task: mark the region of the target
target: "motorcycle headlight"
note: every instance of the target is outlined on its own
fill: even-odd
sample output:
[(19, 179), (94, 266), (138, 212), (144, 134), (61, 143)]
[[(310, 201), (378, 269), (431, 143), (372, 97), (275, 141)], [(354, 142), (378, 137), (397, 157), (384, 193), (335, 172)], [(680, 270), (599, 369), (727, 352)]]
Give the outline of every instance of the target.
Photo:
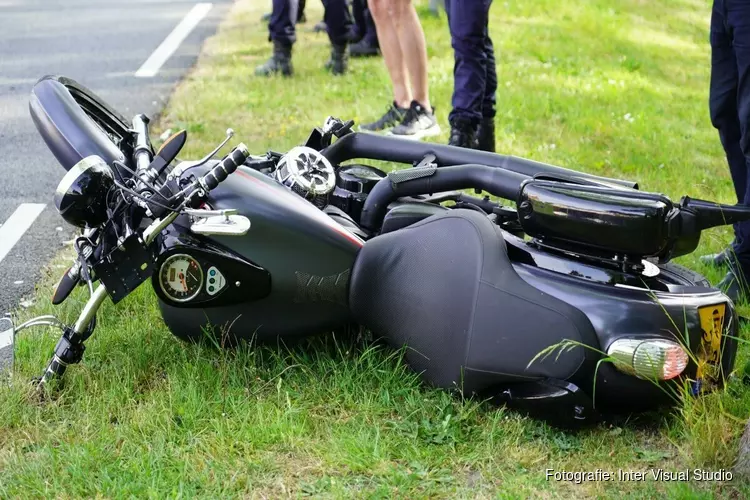
[(688, 355), (680, 344), (666, 339), (642, 339), (618, 339), (609, 346), (606, 354), (613, 360), (614, 366), (624, 373), (645, 379), (658, 380), (668, 380), (679, 376), (687, 367), (689, 359)]
[(114, 176), (112, 170), (100, 156), (90, 156), (81, 160), (70, 169), (63, 178), (56, 190), (54, 199), (56, 207), (63, 219), (74, 226), (83, 227), (96, 227), (107, 220), (107, 196), (110, 190), (114, 185)]

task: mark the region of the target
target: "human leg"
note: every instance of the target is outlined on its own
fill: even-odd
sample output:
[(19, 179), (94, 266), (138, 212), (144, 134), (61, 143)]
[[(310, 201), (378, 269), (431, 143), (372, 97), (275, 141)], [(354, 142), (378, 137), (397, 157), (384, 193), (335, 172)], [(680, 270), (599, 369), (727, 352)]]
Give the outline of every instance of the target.
[(387, 71), (388, 71), (393, 89), (394, 100), (399, 108), (408, 108), (412, 100), (412, 93), (402, 50), (395, 24), (392, 17), (392, 8), (393, 0), (368, 0), (368, 5), (374, 20), (380, 45)]
[(266, 63), (256, 68), (255, 74), (261, 76), (269, 76), (276, 73), (280, 73), (285, 76), (290, 76), (294, 73), (291, 58), (292, 47), (296, 40), (295, 21), (297, 17), (298, 0), (273, 0), (272, 14), (269, 23), (269, 39), (273, 44), (273, 55)]
[(415, 8), (411, 0), (392, 0), (391, 17), (395, 26), (410, 84), (412, 98), (409, 108), (401, 123), (393, 128), (390, 132), (394, 135), (406, 138), (417, 139), (438, 135), (440, 131), (429, 97), (426, 44), (423, 30)]
[(472, 127), (476, 127), (482, 118), (487, 80), (488, 55), (486, 51), (487, 45), (486, 37), (488, 8), (485, 2), (475, 2), (468, 0), (447, 0), (446, 5), (446, 11), (448, 15), (452, 46), (454, 50), (454, 89), (452, 97), (452, 109), (449, 115), (449, 121), (453, 124), (457, 121), (469, 123)]
[[(477, 131), (478, 147), (482, 151), (495, 152), (495, 125), (497, 84), (496, 63), (493, 43), (489, 33), (489, 26), (485, 25), (485, 52), (486, 56), (485, 71), (486, 78), (484, 95), (482, 105), (482, 117)], [(487, 1), (489, 11), (491, 0)], [(486, 20), (489, 21), (489, 15)]]
[[(750, 205), (750, 186), (747, 181), (750, 150), (750, 66), (750, 5), (740, 2), (716, 0), (712, 11), (711, 32), (712, 61), (710, 103), (712, 124), (719, 130), (720, 139), (725, 150), (738, 202), (744, 205)], [(750, 222), (735, 224), (735, 240), (733, 244), (733, 253), (729, 261), (731, 270), (719, 286), (728, 287), (727, 293), (734, 298), (746, 295), (750, 270)]]
[(375, 24), (382, 54), (390, 78), (393, 91), (393, 100), (382, 117), (372, 122), (362, 124), (359, 129), (366, 132), (376, 132), (389, 130), (401, 121), (409, 108), (412, 97), (402, 53), (396, 30), (390, 14), (391, 6), (391, 0), (368, 0), (368, 7)]
[(323, 0), (325, 9), (324, 18), (327, 27), (327, 31), (332, 48), (330, 62), (327, 66), (333, 74), (342, 74), (346, 72), (347, 66), (347, 52), (346, 52), (352, 20), (346, 0)]

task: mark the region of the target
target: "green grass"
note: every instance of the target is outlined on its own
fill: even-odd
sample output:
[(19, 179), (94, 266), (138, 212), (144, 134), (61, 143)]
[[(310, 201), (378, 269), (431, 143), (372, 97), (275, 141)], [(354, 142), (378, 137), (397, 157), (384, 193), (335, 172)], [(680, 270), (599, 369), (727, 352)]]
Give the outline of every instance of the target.
[[(433, 498), (488, 497), (494, 498), (599, 496), (746, 497), (750, 489), (745, 483), (653, 482), (562, 483), (545, 480), (545, 468), (561, 470), (727, 469), (732, 466), (743, 425), (750, 413), (750, 390), (736, 379), (724, 391), (688, 403), (672, 412), (610, 422), (576, 433), (563, 432), (517, 414), (426, 387), (402, 364), (400, 354), (359, 338), (324, 335), (295, 348), (249, 348), (225, 352), (180, 343), (162, 325), (153, 293), (147, 284), (116, 307), (108, 302), (99, 314), (99, 326), (82, 363), (68, 371), (63, 389), (54, 397), (40, 402), (24, 382), (40, 372), (57, 339), (53, 331), (22, 334), (15, 385), (0, 391), (0, 497), (273, 497), (300, 496)], [(493, 3), (491, 32), (498, 53), (498, 151), (600, 174), (637, 179), (644, 188), (678, 198), (684, 194), (733, 203), (731, 183), (719, 140), (708, 119), (707, 94), (709, 80), (708, 1), (568, 0)], [(295, 79), (256, 79), (252, 69), (269, 55), (265, 26), (258, 20), (268, 3), (240, 0), (217, 36), (209, 40), (196, 70), (179, 86), (161, 120), (160, 130), (183, 126), (191, 133), (185, 156), (201, 156), (220, 140), (228, 126), (256, 152), (282, 151), (303, 141), (310, 130), (330, 115), (362, 121), (377, 117), (391, 99), (386, 73), (380, 59), (351, 61), (351, 74), (333, 79), (322, 70), (327, 54), (326, 37), (306, 31), (321, 13), (314, 1), (294, 52)], [(431, 95), (447, 141), (447, 116), (452, 88), (452, 53), (445, 20), (423, 16), (429, 45)], [(31, 308), (20, 312), (22, 317), (53, 311), (48, 298), (54, 280), (60, 272), (61, 259), (51, 265)], [(720, 249), (732, 236), (726, 228), (706, 233), (698, 253)], [(62, 317), (71, 321), (87, 296), (80, 292), (61, 308)], [(702, 267), (693, 256), (679, 260), (717, 280), (720, 272)], [(738, 363), (742, 367), (748, 356), (743, 344)]]

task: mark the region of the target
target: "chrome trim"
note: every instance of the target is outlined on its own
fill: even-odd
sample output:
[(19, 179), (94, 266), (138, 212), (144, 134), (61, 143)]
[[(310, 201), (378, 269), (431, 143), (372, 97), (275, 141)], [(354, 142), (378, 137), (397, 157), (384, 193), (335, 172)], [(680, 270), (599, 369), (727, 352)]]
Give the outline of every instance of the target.
[(133, 129), (136, 135), (135, 148), (134, 154), (136, 161), (136, 171), (140, 173), (147, 170), (151, 162), (151, 152), (148, 143), (148, 134), (147, 129), (148, 119), (142, 114), (138, 114), (132, 118)]
[(247, 217), (239, 215), (217, 215), (219, 216), (202, 217), (197, 221), (191, 224), (190, 229), (192, 233), (204, 235), (244, 236), (248, 232), (251, 226), (251, 222)]
[(106, 288), (102, 285), (99, 285), (84, 307), (72, 329), (77, 333), (82, 334), (84, 333), (95, 316), (100, 306), (108, 295)]
[[(158, 279), (161, 290), (171, 301), (178, 303), (183, 303), (191, 301), (202, 291), (205, 280), (203, 269), (200, 264), (195, 258), (187, 254), (181, 253), (179, 254), (174, 254), (170, 256), (163, 262), (158, 271)], [(191, 295), (185, 298), (176, 298), (168, 289), (165, 285), (162, 278), (162, 272), (170, 262), (179, 259), (188, 259), (196, 263), (200, 275), (199, 279), (200, 283), (195, 292)]]
[(193, 217), (203, 218), (207, 217), (218, 216), (224, 216), (228, 218), (229, 216), (238, 214), (238, 209), (221, 209), (215, 210), (193, 209), (185, 209), (183, 212)]
[[(292, 190), (296, 186), (307, 195), (314, 197), (327, 195), (335, 189), (336, 173), (329, 160), (319, 152), (306, 146), (292, 148), (279, 162), (279, 166), (274, 173), (275, 179)], [(321, 184), (314, 183), (313, 179), (321, 180)]]
[(110, 167), (102, 158), (97, 155), (90, 155), (76, 163), (64, 176), (58, 185), (55, 192), (54, 199), (55, 205), (58, 206), (63, 196), (68, 192), (75, 181), (86, 171), (96, 166), (101, 166), (105, 167), (106, 174), (114, 180), (114, 175)]

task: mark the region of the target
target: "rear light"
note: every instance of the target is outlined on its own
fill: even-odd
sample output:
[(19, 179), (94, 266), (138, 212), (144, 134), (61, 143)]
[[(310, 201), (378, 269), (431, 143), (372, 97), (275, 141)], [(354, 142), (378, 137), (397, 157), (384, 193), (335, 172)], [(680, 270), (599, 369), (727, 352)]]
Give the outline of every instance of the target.
[(616, 367), (624, 373), (645, 379), (658, 380), (668, 380), (679, 376), (688, 365), (689, 357), (681, 345), (673, 341), (662, 339), (619, 339), (612, 343), (606, 353), (613, 361)]

